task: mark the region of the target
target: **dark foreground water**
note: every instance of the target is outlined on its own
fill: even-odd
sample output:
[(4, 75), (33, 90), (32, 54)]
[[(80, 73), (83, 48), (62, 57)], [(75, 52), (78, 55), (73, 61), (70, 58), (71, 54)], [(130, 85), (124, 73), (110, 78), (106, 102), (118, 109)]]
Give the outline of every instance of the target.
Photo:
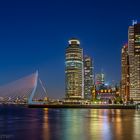
[(132, 110), (117, 110), (109, 109), (111, 110), (103, 109), (99, 109), (101, 110), (95, 109), (33, 109), (21, 106), (16, 106), (0, 105), (0, 139), (17, 140), (55, 140), (124, 140), (140, 140), (140, 111)]

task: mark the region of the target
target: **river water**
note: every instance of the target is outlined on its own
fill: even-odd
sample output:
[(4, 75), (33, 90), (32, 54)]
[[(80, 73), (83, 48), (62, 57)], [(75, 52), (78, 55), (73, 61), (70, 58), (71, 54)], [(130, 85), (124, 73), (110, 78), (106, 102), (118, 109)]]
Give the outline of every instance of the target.
[(135, 110), (105, 109), (38, 109), (34, 108), (34, 109), (23, 106), (9, 105), (0, 105), (0, 139), (17, 140), (140, 140), (140, 111)]

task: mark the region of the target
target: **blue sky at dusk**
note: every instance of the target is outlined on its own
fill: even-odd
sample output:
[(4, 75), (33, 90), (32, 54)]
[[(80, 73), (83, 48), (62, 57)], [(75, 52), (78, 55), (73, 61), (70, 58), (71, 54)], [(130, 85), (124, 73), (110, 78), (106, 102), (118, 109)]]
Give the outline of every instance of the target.
[(38, 69), (41, 78), (47, 86), (48, 93), (50, 97), (63, 97), (65, 93), (64, 87), (65, 50), (68, 44), (68, 40), (73, 37), (75, 37), (79, 39), (81, 43), (81, 47), (84, 49), (84, 53), (93, 57), (94, 59), (94, 63), (95, 73), (100, 72), (102, 68), (106, 75), (107, 81), (113, 81), (119, 82), (120, 78), (121, 64), (121, 46), (127, 42), (127, 37), (128, 27), (133, 19), (140, 21), (140, 0), (115, 0), (117, 1), (109, 0), (102, 1), (96, 0), (39, 0), (1, 0), (0, 3), (0, 85), (2, 85), (32, 73)]

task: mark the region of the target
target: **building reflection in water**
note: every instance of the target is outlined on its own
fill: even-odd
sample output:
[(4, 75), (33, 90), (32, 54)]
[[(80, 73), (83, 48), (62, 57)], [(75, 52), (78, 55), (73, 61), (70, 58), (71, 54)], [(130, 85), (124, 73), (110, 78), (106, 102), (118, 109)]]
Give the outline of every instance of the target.
[(107, 140), (111, 139), (110, 128), (112, 126), (108, 125), (107, 111), (105, 110), (104, 110), (93, 109), (89, 111), (89, 120), (88, 118), (89, 123), (88, 121), (89, 127), (89, 131), (90, 139), (107, 139)]
[(140, 111), (135, 111), (134, 115), (134, 119), (135, 118), (133, 122), (134, 127), (134, 131), (133, 134), (134, 132), (133, 139), (135, 140), (136, 139), (140, 139)]
[[(90, 130), (89, 132), (91, 136), (90, 138), (93, 139), (101, 139), (105, 140), (120, 139), (118, 140), (126, 139), (130, 140), (134, 138), (138, 139), (139, 138), (135, 136), (138, 136), (140, 128), (140, 121), (138, 117), (137, 117), (138, 119), (134, 121), (135, 123), (135, 125), (133, 125), (132, 115), (134, 114), (135, 110), (115, 110), (111, 109), (113, 110), (90, 110), (90, 113), (89, 113), (91, 117), (89, 117), (89, 126)], [(136, 129), (138, 130), (135, 130)]]
[(83, 114), (87, 113), (86, 112), (85, 110), (80, 110), (80, 111), (76, 109), (68, 109), (70, 110), (65, 110), (64, 113), (66, 113), (66, 117), (65, 115), (62, 125), (63, 129), (63, 134), (61, 138), (61, 139), (66, 140), (71, 140), (86, 139), (84, 133), (83, 133), (85, 129), (84, 122)]
[(49, 109), (48, 108), (44, 108), (43, 111), (44, 115), (43, 116), (43, 135), (42, 135), (44, 140), (47, 139), (45, 140), (50, 139), (49, 125), (48, 116), (48, 111)]
[(140, 121), (139, 116), (140, 118), (140, 113), (136, 113), (136, 111), (134, 110), (119, 110), (97, 109), (55, 109), (45, 109), (44, 112), (42, 128), (43, 130), (43, 139), (51, 139), (72, 140), (79, 140), (77, 139), (83, 140), (87, 139), (92, 140), (90, 139), (99, 140), (105, 140), (120, 139), (118, 140), (127, 139), (138, 139), (140, 127)]
[(27, 138), (27, 139), (32, 138), (30, 139), (36, 140), (41, 139), (46, 140), (125, 140), (123, 139), (130, 140), (140, 140), (140, 111), (132, 110), (124, 110), (98, 109), (100, 110), (94, 109), (33, 109), (25, 107), (1, 106), (0, 114), (0, 134), (8, 134), (12, 139), (16, 140), (20, 139), (21, 140)]

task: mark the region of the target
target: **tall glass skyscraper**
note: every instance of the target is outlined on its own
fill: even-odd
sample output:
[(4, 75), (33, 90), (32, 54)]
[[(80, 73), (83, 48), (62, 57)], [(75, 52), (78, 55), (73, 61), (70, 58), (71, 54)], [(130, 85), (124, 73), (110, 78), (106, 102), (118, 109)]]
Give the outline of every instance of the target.
[(129, 26), (128, 35), (128, 49), (129, 57), (129, 61), (130, 69), (129, 67), (130, 73), (130, 98), (133, 98), (134, 101), (140, 101), (140, 24), (137, 24), (136, 22), (131, 26)]
[(121, 94), (123, 98), (127, 101), (130, 99), (129, 94), (129, 84), (130, 86), (129, 77), (129, 60), (128, 49), (128, 45), (127, 44), (123, 46), (121, 53)]
[(94, 86), (94, 82), (93, 69), (93, 61), (91, 57), (87, 56), (85, 56), (84, 59), (84, 98), (87, 99), (91, 99), (92, 97), (92, 91)]
[(79, 98), (79, 99), (84, 97), (84, 82), (83, 65), (83, 50), (84, 49), (80, 48), (80, 41), (76, 39), (72, 38), (73, 39), (69, 40), (69, 44), (67, 48), (66, 47), (65, 60), (65, 86), (66, 98), (70, 98), (75, 99)]

